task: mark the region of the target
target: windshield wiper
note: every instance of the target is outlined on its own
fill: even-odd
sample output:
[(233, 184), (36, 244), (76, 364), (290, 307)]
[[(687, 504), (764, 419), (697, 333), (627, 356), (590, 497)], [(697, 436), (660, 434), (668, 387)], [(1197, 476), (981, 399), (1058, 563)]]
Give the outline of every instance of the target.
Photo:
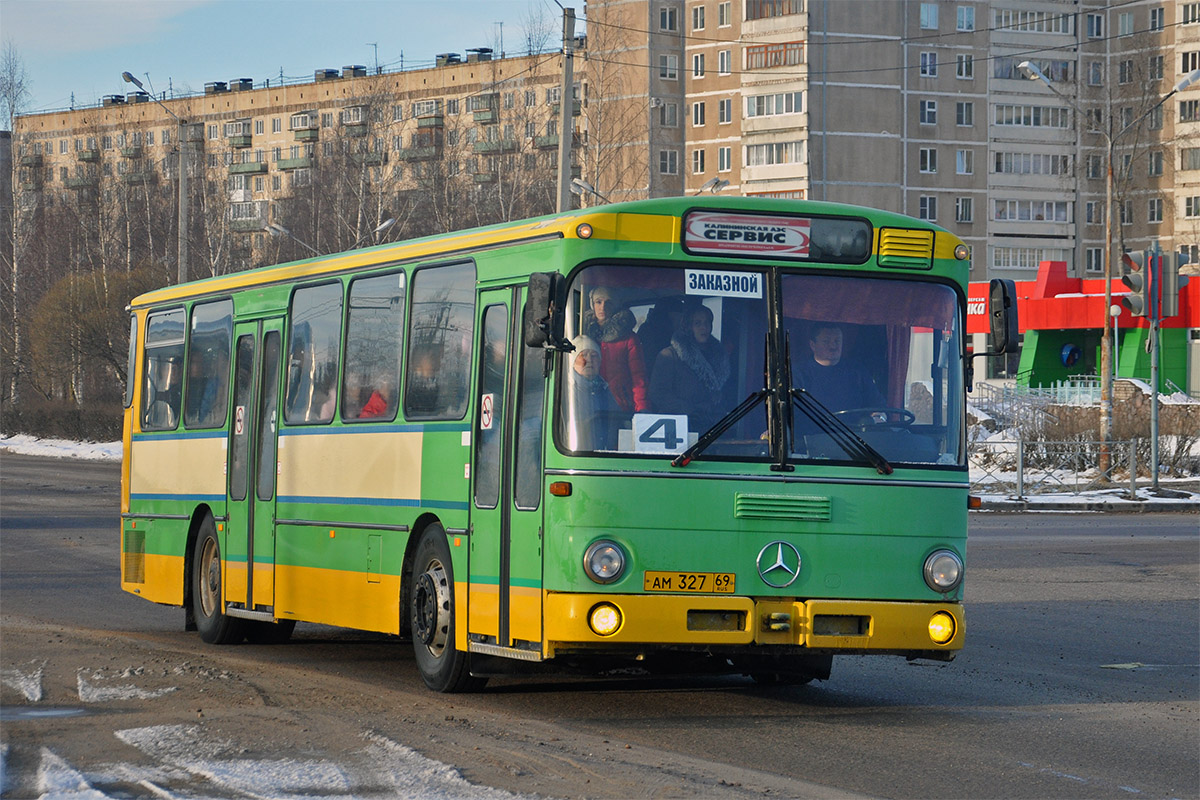
[(791, 388), (790, 393), (795, 405), (845, 452), (857, 460), (867, 462), (881, 474), (893, 474), (893, 468), (886, 458), (859, 436), (840, 419), (818, 401), (804, 388)]
[(765, 388), (751, 394), (732, 410), (715, 423), (700, 436), (694, 444), (671, 461), (671, 465), (677, 467), (684, 467), (692, 460), (760, 403), (764, 402), (769, 393)]

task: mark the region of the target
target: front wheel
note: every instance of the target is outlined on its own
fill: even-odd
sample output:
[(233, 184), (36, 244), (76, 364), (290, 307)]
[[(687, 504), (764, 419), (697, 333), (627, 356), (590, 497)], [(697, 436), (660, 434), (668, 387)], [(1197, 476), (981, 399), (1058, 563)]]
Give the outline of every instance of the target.
[(245, 636), (244, 620), (232, 618), (223, 613), (223, 587), (220, 548), (212, 518), (207, 516), (201, 525), (195, 546), (192, 567), (192, 610), (195, 623), (203, 641), (212, 644), (238, 644)]
[(431, 690), (449, 693), (481, 689), (487, 680), (470, 676), (468, 655), (455, 647), (455, 613), (453, 568), (444, 530), (440, 525), (434, 524), (426, 528), (417, 546), (409, 592), (412, 638), (415, 659), (422, 678)]

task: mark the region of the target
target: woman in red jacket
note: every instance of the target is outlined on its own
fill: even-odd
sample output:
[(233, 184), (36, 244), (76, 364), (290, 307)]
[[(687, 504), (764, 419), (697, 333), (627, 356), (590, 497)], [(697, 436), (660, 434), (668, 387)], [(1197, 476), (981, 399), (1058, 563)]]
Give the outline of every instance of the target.
[(634, 333), (635, 317), (630, 311), (621, 307), (612, 290), (606, 287), (597, 287), (590, 292), (590, 308), (584, 312), (583, 332), (601, 344), (601, 376), (607, 383), (619, 406), (628, 414), (648, 410), (646, 371), (640, 342)]

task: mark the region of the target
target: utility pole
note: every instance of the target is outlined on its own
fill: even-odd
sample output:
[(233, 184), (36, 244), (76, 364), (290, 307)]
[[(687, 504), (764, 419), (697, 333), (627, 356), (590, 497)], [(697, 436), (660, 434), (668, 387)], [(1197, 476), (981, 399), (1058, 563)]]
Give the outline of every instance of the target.
[(573, 55), (575, 12), (573, 8), (563, 7), (563, 63), (562, 82), (560, 92), (558, 166), (558, 188), (557, 211), (560, 213), (570, 209), (571, 202), (570, 182), (571, 147), (573, 136)]

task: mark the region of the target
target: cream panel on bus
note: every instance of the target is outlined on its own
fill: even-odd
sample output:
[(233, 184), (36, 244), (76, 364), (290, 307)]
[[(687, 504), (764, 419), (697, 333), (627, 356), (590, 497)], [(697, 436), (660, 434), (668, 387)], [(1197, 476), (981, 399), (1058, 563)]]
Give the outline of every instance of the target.
[(227, 438), (222, 435), (205, 438), (165, 438), (133, 439), (130, 458), (130, 493), (135, 499), (140, 495), (175, 495), (180, 494), (224, 497), (226, 493), (226, 456)]
[(374, 433), (295, 435), (279, 437), (279, 494), (281, 498), (379, 498), (419, 500), (421, 496), (421, 463), (423, 432), (384, 432)]

